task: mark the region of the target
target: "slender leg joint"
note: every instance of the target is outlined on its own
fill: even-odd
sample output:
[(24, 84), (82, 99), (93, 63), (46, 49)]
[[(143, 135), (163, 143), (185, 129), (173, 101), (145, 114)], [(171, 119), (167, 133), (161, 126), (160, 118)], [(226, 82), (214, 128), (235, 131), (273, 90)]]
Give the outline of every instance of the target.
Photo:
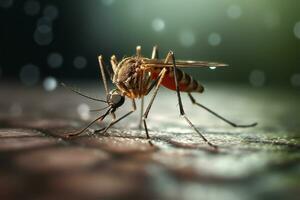
[[(114, 119), (107, 127), (97, 130), (93, 131), (96, 133), (102, 133), (102, 134), (106, 133), (107, 130), (112, 126), (125, 118), (131, 114), (135, 111), (136, 111), (136, 104), (134, 99), (132, 99), (132, 107), (131, 111), (130, 111), (122, 116), (123, 117), (117, 118), (119, 119)], [(113, 114), (113, 119), (115, 116), (113, 112)]]
[(244, 125), (240, 125), (233, 122), (223, 117), (217, 113), (213, 111), (207, 107), (197, 102), (193, 96), (192, 97), (191, 93), (188, 93), (188, 95), (190, 99), (193, 104), (198, 106), (202, 108), (212, 114), (218, 118), (222, 120), (233, 127), (240, 128), (244, 128), (253, 127), (257, 125), (257, 123), (255, 123)]
[(98, 59), (99, 63), (100, 70), (103, 82), (106, 95), (108, 95), (109, 91), (107, 82), (104, 69), (104, 64), (102, 55), (99, 55)]
[(156, 45), (153, 47), (152, 54), (151, 58), (154, 59), (158, 59), (159, 57), (158, 50), (158, 46)]
[[(180, 114), (194, 131), (204, 140), (207, 144), (215, 149), (217, 149), (217, 146), (209, 142), (202, 134), (194, 125), (185, 114), (185, 113), (182, 102), (180, 93), (179, 86), (177, 78), (177, 70), (175, 58), (174, 53), (171, 51), (169, 51), (169, 54), (172, 58), (172, 62), (174, 70), (174, 78), (175, 82), (176, 90), (178, 101)], [(165, 61), (168, 62), (168, 60)]]

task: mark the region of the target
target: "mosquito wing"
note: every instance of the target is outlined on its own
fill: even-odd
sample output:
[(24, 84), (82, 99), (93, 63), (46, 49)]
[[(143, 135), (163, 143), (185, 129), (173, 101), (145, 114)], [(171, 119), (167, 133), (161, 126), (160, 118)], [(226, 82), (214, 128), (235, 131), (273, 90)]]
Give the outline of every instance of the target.
[[(200, 61), (182, 60), (176, 60), (176, 66), (179, 67), (223, 67), (228, 66), (227, 64), (215, 62), (204, 61)], [(148, 60), (144, 60), (144, 66), (147, 67), (171, 67), (173, 66), (172, 62), (165, 63), (164, 60), (158, 59), (146, 59)]]

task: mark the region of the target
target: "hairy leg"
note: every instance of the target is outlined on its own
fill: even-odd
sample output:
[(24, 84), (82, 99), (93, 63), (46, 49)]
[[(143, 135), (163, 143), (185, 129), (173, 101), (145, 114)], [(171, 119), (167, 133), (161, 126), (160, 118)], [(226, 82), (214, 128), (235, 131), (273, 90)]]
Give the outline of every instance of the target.
[(186, 115), (184, 110), (181, 98), (181, 96), (178, 83), (177, 76), (177, 70), (175, 58), (174, 54), (171, 50), (169, 53), (172, 59), (172, 63), (174, 68), (174, 76), (176, 88), (177, 97), (178, 101), (180, 114), (183, 119), (188, 123), (191, 128), (193, 128), (196, 133), (210, 146), (216, 149), (217, 147), (217, 146), (208, 141), (203, 135), (194, 125), (189, 119)]

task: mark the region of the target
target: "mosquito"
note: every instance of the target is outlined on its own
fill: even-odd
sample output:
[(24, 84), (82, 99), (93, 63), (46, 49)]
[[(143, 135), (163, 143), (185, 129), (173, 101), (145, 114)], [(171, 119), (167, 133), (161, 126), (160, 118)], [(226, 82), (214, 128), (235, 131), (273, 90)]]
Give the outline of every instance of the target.
[[(171, 90), (176, 91), (180, 115), (195, 132), (202, 138), (205, 143), (214, 148), (218, 147), (212, 143), (199, 131), (186, 114), (184, 109), (181, 97), (181, 92), (185, 92), (188, 96), (193, 104), (202, 108), (232, 126), (243, 128), (256, 126), (258, 123), (254, 123), (246, 125), (239, 125), (223, 117), (207, 107), (197, 102), (192, 93), (204, 93), (204, 87), (190, 75), (178, 68), (195, 67), (224, 67), (228, 64), (204, 61), (175, 60), (175, 55), (173, 51), (169, 51), (165, 58), (160, 60), (157, 46), (153, 47), (151, 58), (144, 57), (141, 50), (141, 46), (136, 46), (136, 55), (123, 58), (119, 63), (115, 55), (111, 56), (110, 62), (112, 70), (105, 67), (102, 54), (98, 57), (99, 65), (105, 92), (106, 94), (106, 100), (104, 100), (93, 98), (74, 90), (72, 90), (80, 95), (93, 100), (107, 103), (108, 104), (105, 108), (93, 111), (99, 111), (107, 109), (104, 114), (98, 117), (81, 130), (75, 133), (69, 134), (68, 137), (73, 137), (81, 134), (97, 121), (102, 121), (109, 113), (112, 117), (112, 121), (105, 127), (99, 130), (95, 130), (94, 133), (105, 133), (112, 126), (136, 111), (136, 106), (135, 99), (141, 99), (141, 104), (140, 127), (144, 126), (145, 133), (150, 145), (154, 145), (152, 144), (147, 125), (147, 120), (149, 112), (158, 93), (160, 87), (163, 86)], [(126, 98), (130, 99), (132, 103), (132, 109), (127, 113), (117, 119), (115, 113), (116, 110), (124, 104)], [(153, 93), (149, 103), (144, 113), (144, 97), (148, 95), (153, 89)], [(110, 90), (109, 89), (106, 77), (106, 73), (108, 73), (112, 82), (117, 88)]]

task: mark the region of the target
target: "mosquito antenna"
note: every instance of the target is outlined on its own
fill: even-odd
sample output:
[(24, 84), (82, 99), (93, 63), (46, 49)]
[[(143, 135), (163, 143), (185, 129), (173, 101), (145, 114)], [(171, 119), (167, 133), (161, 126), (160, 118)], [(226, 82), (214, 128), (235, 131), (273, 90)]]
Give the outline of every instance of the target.
[(91, 112), (95, 112), (104, 110), (110, 107), (111, 106), (106, 106), (106, 107), (99, 109), (94, 109), (88, 110)]
[(78, 91), (72, 88), (67, 86), (63, 83), (61, 83), (62, 86), (71, 91), (83, 97), (87, 98), (91, 100), (103, 102), (108, 103), (107, 101), (91, 97), (81, 93)]
[(76, 133), (68, 135), (69, 137), (72, 136), (70, 137), (74, 136), (77, 136), (81, 134), (86, 130), (97, 121), (99, 120), (101, 121), (110, 113), (111, 109), (108, 109), (105, 114), (104, 114), (99, 117), (98, 117), (87, 125), (87, 126), (80, 131)]

